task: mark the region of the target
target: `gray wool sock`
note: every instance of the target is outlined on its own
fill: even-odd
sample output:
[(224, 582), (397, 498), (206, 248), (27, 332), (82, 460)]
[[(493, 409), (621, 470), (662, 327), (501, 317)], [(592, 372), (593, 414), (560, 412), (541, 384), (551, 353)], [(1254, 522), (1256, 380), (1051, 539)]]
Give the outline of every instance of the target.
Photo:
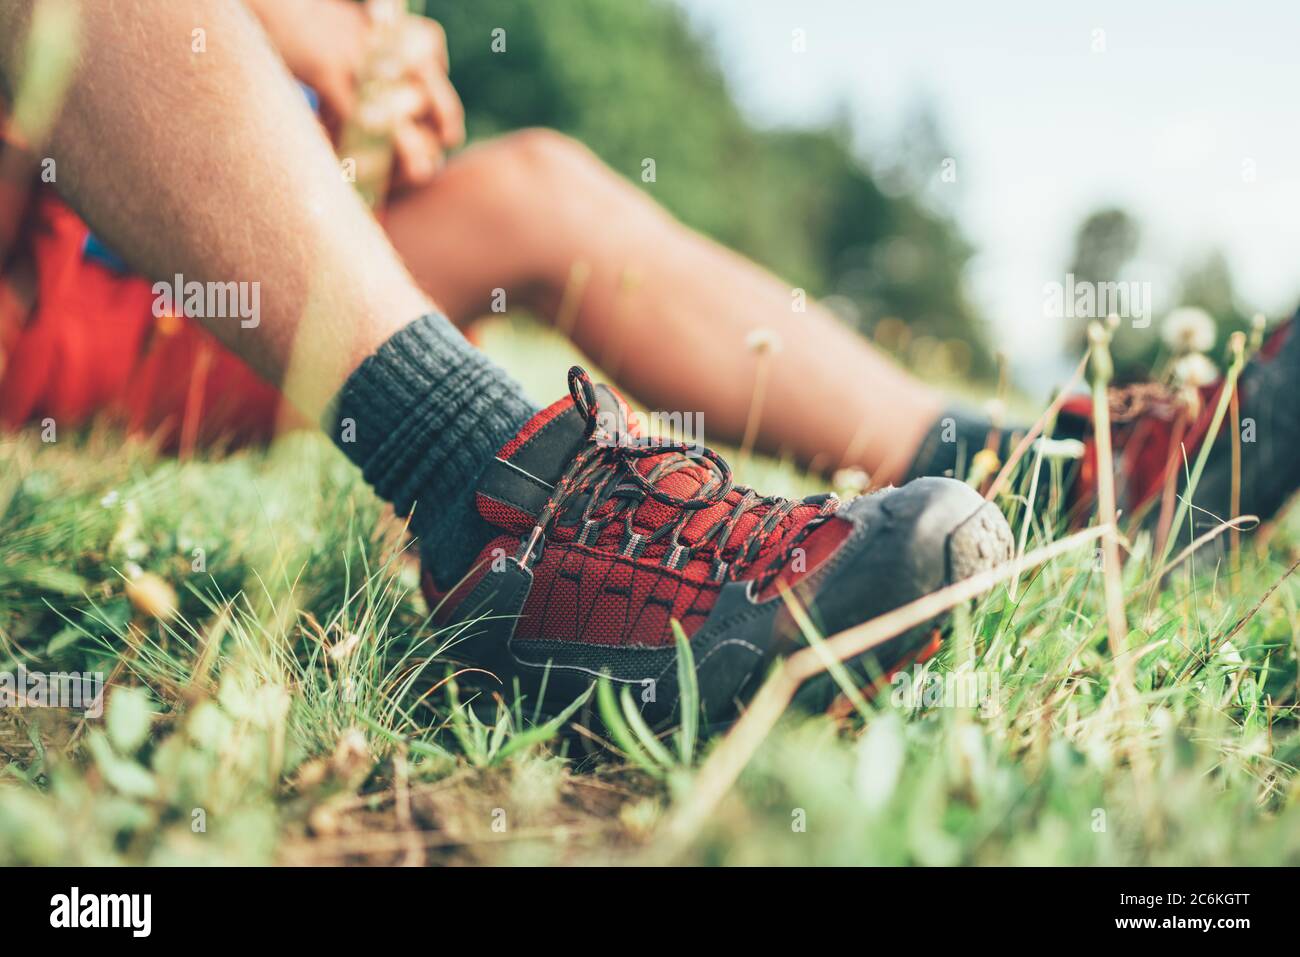
[(486, 466), (537, 410), (514, 380), (476, 348), (443, 316), (433, 312), (418, 319), (389, 338), (351, 374), (334, 401), (332, 437), (380, 496), (391, 502), (400, 516), (411, 515), (411, 530), (419, 539), (423, 561), (441, 587), (457, 582), (494, 533), (475, 508), (475, 491)]
[[(986, 446), (990, 430), (996, 429), (986, 416), (957, 409), (949, 409), (933, 424), (919, 448), (904, 481), (924, 476), (946, 476), (964, 479), (965, 475), (956, 473), (969, 469), (974, 455)], [(999, 429), (997, 439), (997, 451), (1000, 461), (1005, 462), (1011, 450), (1012, 429)], [(1019, 434), (1023, 435), (1025, 430), (1020, 428)]]

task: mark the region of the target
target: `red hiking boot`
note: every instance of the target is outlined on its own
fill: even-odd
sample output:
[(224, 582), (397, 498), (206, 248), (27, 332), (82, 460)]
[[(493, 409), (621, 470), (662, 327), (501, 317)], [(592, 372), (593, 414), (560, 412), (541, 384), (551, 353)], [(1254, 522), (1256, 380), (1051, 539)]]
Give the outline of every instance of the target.
[[(1130, 517), (1160, 531), (1167, 527), (1185, 487), (1186, 472), (1194, 466), (1208, 433), (1224, 387), (1223, 379), (1197, 389), (1196, 401), (1189, 404), (1175, 389), (1154, 383), (1111, 389), (1112, 439), (1117, 467), (1118, 506)], [(1247, 364), (1239, 379), (1238, 402), (1241, 433), (1240, 505), (1235, 513), (1267, 520), (1280, 511), (1300, 485), (1300, 403), (1296, 399), (1296, 383), (1300, 382), (1300, 340), (1293, 317), (1277, 328)], [(1232, 517), (1232, 417), (1225, 416), (1194, 494), (1191, 513), (1197, 535)], [(1095, 440), (1092, 433), (1091, 399), (1078, 395), (1063, 405), (1058, 432), (1085, 439), (1085, 453), (1073, 494), (1075, 514), (1087, 514), (1093, 504), (1097, 473)], [(1182, 541), (1191, 538), (1186, 526), (1171, 531)]]
[[(572, 701), (601, 673), (634, 688), (649, 721), (670, 720), (678, 699), (675, 643), (669, 621), (677, 619), (690, 639), (705, 712), (711, 720), (725, 720), (776, 659), (803, 643), (777, 585), (783, 582), (799, 597), (824, 635), (831, 635), (1006, 559), (1012, 552), (1012, 535), (1001, 513), (965, 484), (946, 478), (925, 478), (843, 504), (831, 494), (793, 501), (734, 486), (728, 465), (711, 450), (645, 439), (628, 428), (628, 408), (616, 394), (576, 367), (569, 372), (570, 395), (539, 413), (500, 451), (477, 492), (478, 511), (501, 533), (484, 548), (474, 569), (449, 592), (441, 591), (426, 572), (424, 588), (440, 622), (467, 624), (450, 655), (494, 673), (509, 689), (517, 679), (527, 695), (546, 690), (543, 710), (552, 713)], [(873, 650), (874, 667), (883, 673), (917, 651), (936, 630), (930, 621)], [(869, 672), (864, 659), (854, 663), (859, 678)]]

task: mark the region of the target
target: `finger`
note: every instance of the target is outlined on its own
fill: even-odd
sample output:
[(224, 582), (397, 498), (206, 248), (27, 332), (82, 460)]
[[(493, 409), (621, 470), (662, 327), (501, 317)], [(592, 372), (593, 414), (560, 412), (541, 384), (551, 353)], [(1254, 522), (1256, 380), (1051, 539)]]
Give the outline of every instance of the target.
[(431, 106), (427, 90), (422, 85), (407, 81), (387, 86), (360, 106), (357, 116), (358, 124), (365, 132), (377, 135), (389, 134), (404, 122), (416, 120), (430, 112)]
[(464, 116), (464, 107), (449, 79), (436, 65), (427, 62), (413, 71), (412, 78), (419, 82), (430, 104), (432, 123), (443, 146), (448, 149), (461, 145), (465, 139)]
[(449, 78), (449, 59), (445, 33), (440, 25), (434, 21), (412, 17), (400, 40), (400, 56), (406, 67), (406, 75), (422, 85), (426, 91), (432, 107), (433, 124), (438, 133), (443, 146), (448, 148), (461, 145), (465, 139), (463, 105)]
[(415, 16), (410, 16), (399, 38), (399, 52), (402, 62), (408, 65), (433, 62), (445, 75), (450, 71), (449, 56), (445, 32), (438, 22)]
[(411, 185), (420, 185), (429, 181), (436, 173), (442, 164), (443, 152), (436, 137), (427, 126), (409, 119), (400, 122), (393, 131), (393, 144), (398, 166), (399, 179)]

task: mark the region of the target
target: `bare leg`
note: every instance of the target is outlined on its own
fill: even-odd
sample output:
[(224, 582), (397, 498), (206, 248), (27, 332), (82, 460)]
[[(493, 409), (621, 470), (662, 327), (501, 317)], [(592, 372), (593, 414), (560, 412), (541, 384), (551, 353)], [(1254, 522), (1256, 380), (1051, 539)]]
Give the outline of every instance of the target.
[[(80, 42), (67, 96), (44, 148), (57, 160), (59, 189), (95, 231), (145, 275), (169, 277), (180, 272), (187, 281), (260, 283), (260, 322), (249, 328), (237, 318), (210, 318), (202, 321), (231, 350), (269, 380), (315, 422), (352, 369), (390, 335), (429, 308), (429, 304), (341, 173), (328, 144), (277, 56), (242, 5), (221, 0), (120, 0), (78, 4)], [(11, 92), (21, 86), (22, 45), (35, 0), (0, 0), (0, 81)], [(205, 32), (205, 49), (194, 49), (197, 30)]]
[(493, 288), (505, 288), (510, 304), (522, 303), (554, 322), (576, 262), (590, 271), (571, 333), (574, 342), (652, 409), (703, 412), (705, 429), (716, 439), (740, 442), (750, 412), (760, 360), (746, 344), (752, 333), (769, 329), (781, 341), (780, 351), (770, 358), (757, 445), (771, 451), (788, 451), (804, 463), (823, 468), (853, 465), (865, 468), (878, 481), (897, 480), (944, 405), (940, 394), (907, 374), (823, 308), (810, 302), (805, 313), (792, 310), (792, 289), (751, 262), (682, 226), (575, 142), (550, 131), (531, 129), (467, 150), (428, 187), (397, 199), (389, 208), (385, 227), (419, 283), (462, 324), (486, 311)]

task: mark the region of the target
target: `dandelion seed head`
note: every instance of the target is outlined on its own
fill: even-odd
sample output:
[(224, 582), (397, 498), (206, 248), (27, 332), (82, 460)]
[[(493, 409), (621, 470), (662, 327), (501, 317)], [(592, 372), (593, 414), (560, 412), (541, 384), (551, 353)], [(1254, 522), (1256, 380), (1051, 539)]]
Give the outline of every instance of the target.
[(773, 330), (764, 328), (752, 330), (746, 337), (745, 343), (747, 351), (759, 355), (780, 353), (782, 346), (782, 341), (778, 333)]
[(1216, 326), (1214, 319), (1204, 310), (1198, 307), (1180, 307), (1171, 311), (1162, 324), (1161, 335), (1167, 346), (1176, 354), (1203, 353), (1212, 348), (1215, 340)]
[(1219, 373), (1215, 363), (1202, 353), (1194, 352), (1183, 356), (1176, 360), (1173, 367), (1173, 374), (1176, 381), (1182, 385), (1197, 388), (1213, 384), (1217, 380)]

